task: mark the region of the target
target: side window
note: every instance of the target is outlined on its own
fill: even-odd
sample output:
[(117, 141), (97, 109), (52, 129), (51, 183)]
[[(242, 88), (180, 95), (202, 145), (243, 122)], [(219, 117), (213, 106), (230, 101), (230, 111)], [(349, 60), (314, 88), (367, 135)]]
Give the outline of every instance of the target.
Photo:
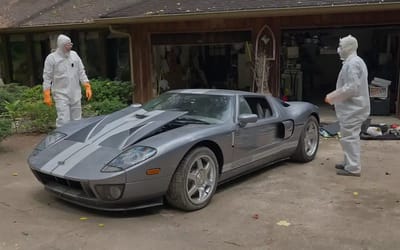
[(251, 114), (253, 113), (249, 105), (245, 99), (244, 97), (240, 96), (239, 103), (239, 115), (242, 114)]
[(250, 106), (251, 112), (252, 113), (257, 115), (259, 119), (262, 119), (267, 118), (272, 116), (272, 111), (270, 106), (268, 102), (265, 98), (261, 97), (246, 97), (245, 99), (249, 106)]

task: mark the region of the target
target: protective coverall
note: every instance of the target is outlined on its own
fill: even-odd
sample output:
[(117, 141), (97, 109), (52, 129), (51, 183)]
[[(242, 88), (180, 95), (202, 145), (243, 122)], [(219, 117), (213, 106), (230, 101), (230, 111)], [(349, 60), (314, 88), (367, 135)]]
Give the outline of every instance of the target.
[(67, 123), (72, 120), (77, 120), (81, 119), (82, 110), (81, 109), (81, 84), (86, 88), (86, 96), (88, 100), (92, 97), (91, 88), (81, 59), (76, 52), (71, 50), (72, 46), (71, 39), (64, 35), (59, 35), (57, 41), (57, 50), (48, 55), (45, 61), (43, 75), (43, 80), (44, 102), (51, 107), (52, 104), (50, 90), (54, 100), (57, 112), (56, 126), (59, 127)]
[(344, 154), (344, 160), (343, 165), (346, 172), (357, 174), (361, 173), (360, 150), (360, 139), (361, 125), (368, 117), (370, 113), (370, 103), (368, 87), (368, 71), (364, 61), (357, 55), (358, 41), (350, 35), (341, 39), (339, 45), (338, 52), (343, 63), (342, 67), (337, 79), (336, 90), (330, 93), (326, 97), (326, 102), (335, 105), (336, 115), (339, 120), (341, 137), (340, 141)]

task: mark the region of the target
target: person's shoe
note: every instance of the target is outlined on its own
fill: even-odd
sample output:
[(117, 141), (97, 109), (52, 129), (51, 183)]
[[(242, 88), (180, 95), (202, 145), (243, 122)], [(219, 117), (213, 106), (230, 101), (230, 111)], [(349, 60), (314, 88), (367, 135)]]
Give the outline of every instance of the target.
[(342, 169), (343, 170), (344, 169), (344, 165), (342, 164), (336, 164), (335, 167), (337, 169)]
[(338, 169), (337, 171), (337, 175), (348, 176), (360, 177), (362, 175), (359, 173), (353, 173), (348, 171), (344, 169)]

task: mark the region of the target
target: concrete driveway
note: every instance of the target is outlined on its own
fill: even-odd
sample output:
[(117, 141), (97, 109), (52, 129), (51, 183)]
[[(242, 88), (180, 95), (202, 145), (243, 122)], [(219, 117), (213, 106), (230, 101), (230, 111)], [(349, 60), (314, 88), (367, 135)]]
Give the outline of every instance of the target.
[(185, 213), (166, 206), (128, 213), (102, 213), (68, 204), (47, 193), (34, 177), (28, 168), (26, 158), (34, 146), (43, 136), (16, 135), (0, 143), (0, 249), (27, 249), (31, 250), (66, 249), (229, 249), (400, 249), (400, 157), (400, 141), (362, 141), (364, 166), (361, 178), (337, 176), (334, 169), (334, 164), (342, 159), (339, 143), (336, 139), (322, 139), (317, 157), (313, 162), (304, 165), (288, 162), (281, 163), (220, 187), (210, 205), (204, 209), (190, 213)]

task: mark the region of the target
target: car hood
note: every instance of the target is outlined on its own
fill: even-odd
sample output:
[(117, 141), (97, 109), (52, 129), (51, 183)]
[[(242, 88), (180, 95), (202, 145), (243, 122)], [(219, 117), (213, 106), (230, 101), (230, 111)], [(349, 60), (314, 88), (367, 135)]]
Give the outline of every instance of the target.
[(74, 131), (68, 131), (68, 128), (58, 131), (67, 134), (66, 140), (78, 142), (94, 144), (111, 148), (116, 148), (121, 150), (149, 136), (161, 128), (166, 124), (187, 113), (186, 112), (178, 111), (168, 111), (156, 110), (148, 112), (142, 109), (132, 108), (125, 109), (104, 117), (86, 125)]
[(31, 167), (45, 173), (50, 173), (57, 176), (76, 178), (100, 179), (102, 177), (92, 173), (97, 173), (101, 175), (100, 171), (107, 163), (118, 155), (128, 147), (159, 132), (167, 124), (186, 113), (187, 112), (169, 111), (161, 111), (159, 110), (148, 112), (142, 109), (130, 107), (110, 115), (84, 121), (72, 123), (55, 131), (66, 134), (65, 138), (51, 146), (41, 151), (36, 150), (29, 158), (28, 161)]

